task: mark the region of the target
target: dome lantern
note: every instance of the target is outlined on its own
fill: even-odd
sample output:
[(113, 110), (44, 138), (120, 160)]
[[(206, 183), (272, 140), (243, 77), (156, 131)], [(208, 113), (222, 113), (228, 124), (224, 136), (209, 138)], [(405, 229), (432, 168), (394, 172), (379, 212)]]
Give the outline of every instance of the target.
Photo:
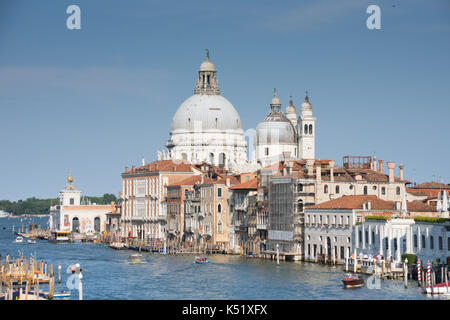
[(219, 95), (220, 91), (218, 81), (216, 74), (216, 70), (214, 64), (210, 60), (209, 54), (209, 50), (206, 48), (206, 59), (201, 65), (198, 73), (198, 77), (196, 81), (194, 92), (196, 94)]

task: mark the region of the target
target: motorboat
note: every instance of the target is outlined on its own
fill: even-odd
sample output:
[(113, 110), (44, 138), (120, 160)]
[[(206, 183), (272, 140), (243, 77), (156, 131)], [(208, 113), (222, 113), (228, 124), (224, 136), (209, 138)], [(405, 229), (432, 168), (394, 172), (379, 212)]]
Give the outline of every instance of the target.
[(364, 280), (361, 276), (348, 273), (349, 274), (345, 274), (344, 278), (342, 280), (343, 283), (346, 288), (353, 288), (360, 287), (364, 286)]
[(22, 236), (18, 236), (18, 238), (17, 236), (15, 242), (18, 243), (22, 243), (23, 241), (23, 237)]
[(132, 254), (130, 257), (131, 263), (134, 264), (138, 264), (142, 263), (142, 254)]
[(206, 258), (196, 257), (194, 261), (194, 263), (199, 264), (209, 264), (209, 260)]
[(29, 244), (36, 244), (36, 240), (28, 239), (27, 242)]

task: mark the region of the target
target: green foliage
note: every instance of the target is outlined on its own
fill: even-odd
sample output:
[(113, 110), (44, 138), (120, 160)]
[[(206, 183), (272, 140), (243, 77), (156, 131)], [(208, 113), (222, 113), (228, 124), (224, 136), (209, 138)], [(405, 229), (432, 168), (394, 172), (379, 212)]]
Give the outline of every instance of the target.
[(428, 217), (414, 217), (414, 221), (417, 222), (437, 223), (441, 223), (450, 222), (450, 219), (448, 218), (429, 217)]
[(403, 253), (401, 256), (401, 260), (404, 261), (406, 257), (408, 259), (408, 263), (409, 265), (416, 264), (417, 262), (417, 256), (413, 254)]
[[(16, 202), (12, 202), (8, 200), (0, 200), (0, 210), (16, 215), (27, 214), (48, 214), (50, 206), (59, 204), (59, 199), (55, 198), (51, 199), (38, 199), (34, 197), (24, 200), (19, 200)], [(100, 197), (85, 197), (90, 199), (91, 203), (102, 204), (109, 204), (113, 201), (117, 201), (116, 197), (112, 194), (105, 194)]]
[(359, 221), (354, 224), (357, 226), (363, 224), (361, 223), (363, 222)]
[(365, 220), (380, 220), (387, 221), (388, 219), (388, 217), (384, 216), (365, 216)]

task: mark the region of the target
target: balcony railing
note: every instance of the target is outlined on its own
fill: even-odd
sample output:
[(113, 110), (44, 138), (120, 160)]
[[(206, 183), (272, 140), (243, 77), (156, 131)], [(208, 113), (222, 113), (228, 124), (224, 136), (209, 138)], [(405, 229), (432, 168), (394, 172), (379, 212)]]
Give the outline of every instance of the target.
[(235, 232), (246, 232), (248, 231), (248, 227), (243, 225), (236, 225), (235, 228)]
[(262, 224), (259, 223), (255, 226), (257, 226), (257, 229), (262, 230), (267, 230), (268, 228), (267, 224)]

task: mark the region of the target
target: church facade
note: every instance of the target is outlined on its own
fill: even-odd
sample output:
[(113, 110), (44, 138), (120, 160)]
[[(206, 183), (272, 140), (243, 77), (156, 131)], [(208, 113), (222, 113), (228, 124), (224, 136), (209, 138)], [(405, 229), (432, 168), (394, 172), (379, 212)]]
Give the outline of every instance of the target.
[[(200, 66), (194, 89), (194, 95), (183, 102), (175, 113), (172, 123), (169, 139), (166, 144), (167, 151), (158, 151), (158, 160), (182, 160), (189, 163), (205, 162), (237, 173), (255, 170), (281, 160), (287, 155), (291, 158), (304, 159), (315, 159), (315, 117), (313, 117), (312, 107), (307, 94), (301, 108), (299, 116), (291, 98), (285, 113), (281, 108), (281, 102), (275, 89), (268, 115), (256, 126), (256, 131), (248, 129), (249, 134), (244, 133), (239, 113), (231, 103), (221, 95), (215, 66), (211, 61), (207, 50), (205, 61)], [(246, 138), (255, 144), (248, 144)], [(247, 153), (253, 155), (248, 159)]]

